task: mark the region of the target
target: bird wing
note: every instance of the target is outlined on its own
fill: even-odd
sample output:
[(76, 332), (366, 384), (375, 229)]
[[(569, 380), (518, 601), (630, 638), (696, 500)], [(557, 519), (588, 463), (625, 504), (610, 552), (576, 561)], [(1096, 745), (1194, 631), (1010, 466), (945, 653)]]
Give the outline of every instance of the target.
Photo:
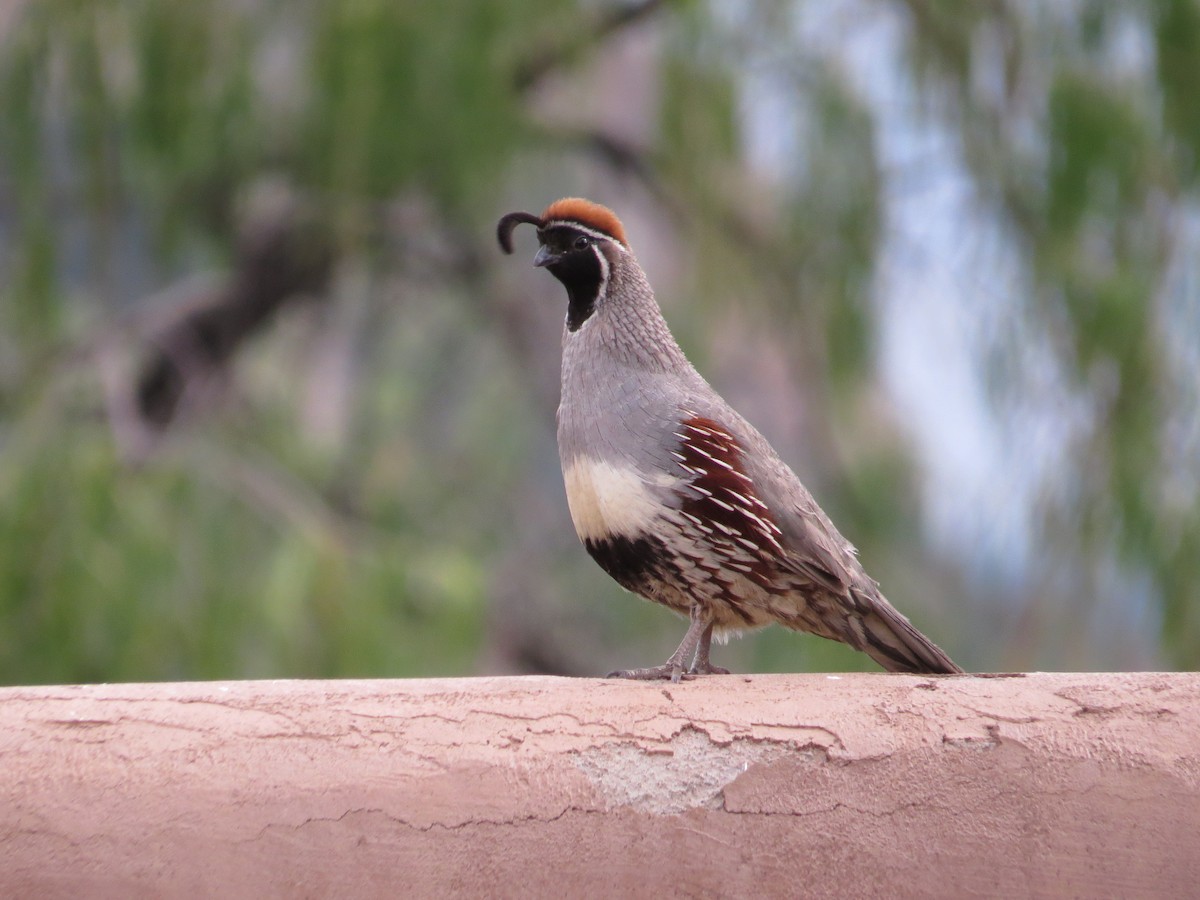
[(754, 429), (730, 411), (720, 417), (685, 411), (675, 435), (678, 442), (673, 455), (688, 478), (689, 496), (681, 508), (712, 527), (758, 557), (820, 587), (841, 594), (854, 583), (854, 549), (838, 533), (794, 475)]

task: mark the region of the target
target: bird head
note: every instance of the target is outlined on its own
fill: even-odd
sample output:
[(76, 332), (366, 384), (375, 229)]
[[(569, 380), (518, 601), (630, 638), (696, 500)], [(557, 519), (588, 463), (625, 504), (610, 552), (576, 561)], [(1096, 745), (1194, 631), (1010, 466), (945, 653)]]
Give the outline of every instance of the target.
[(612, 270), (630, 252), (624, 229), (616, 215), (606, 207), (581, 198), (564, 198), (553, 203), (539, 216), (526, 212), (513, 212), (502, 217), (498, 224), (497, 238), (504, 253), (513, 253), (512, 233), (518, 224), (535, 225), (540, 245), (534, 259), (534, 265), (545, 268), (563, 284), (569, 294), (568, 327), (573, 332), (590, 316), (605, 293)]

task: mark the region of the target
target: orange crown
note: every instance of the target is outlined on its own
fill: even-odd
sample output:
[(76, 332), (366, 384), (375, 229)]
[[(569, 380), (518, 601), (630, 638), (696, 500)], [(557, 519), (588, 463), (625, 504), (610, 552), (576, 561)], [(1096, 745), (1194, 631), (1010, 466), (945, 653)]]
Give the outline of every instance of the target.
[(582, 198), (569, 197), (558, 200), (548, 206), (542, 213), (543, 222), (560, 221), (573, 222), (606, 235), (619, 242), (628, 249), (629, 245), (621, 222), (609, 208)]

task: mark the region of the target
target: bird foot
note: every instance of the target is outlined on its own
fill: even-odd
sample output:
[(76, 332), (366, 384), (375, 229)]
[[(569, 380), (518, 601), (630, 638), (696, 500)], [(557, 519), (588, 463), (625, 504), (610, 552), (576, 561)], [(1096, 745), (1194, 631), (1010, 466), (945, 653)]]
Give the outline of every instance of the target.
[(677, 684), (682, 680), (690, 680), (698, 676), (707, 675), (729, 675), (731, 671), (723, 667), (715, 666), (708, 662), (700, 663), (695, 663), (686, 671), (681, 669), (678, 665), (669, 662), (659, 666), (610, 672), (606, 677), (636, 680), (669, 680)]
[(706, 675), (727, 675), (731, 674), (729, 669), (704, 662), (703, 664), (695, 662), (686, 674), (693, 676)]
[[(713, 628), (713, 622), (705, 618), (703, 609), (699, 606), (693, 606), (689, 615), (691, 624), (680, 645), (668, 660), (660, 666), (611, 672), (607, 677), (640, 680), (669, 680), (673, 683), (691, 679), (699, 675), (712, 674), (729, 674), (729, 670), (712, 665), (709, 660), (710, 646)], [(692, 659), (692, 665), (685, 670), (684, 665), (688, 659)]]
[(693, 677), (691, 672), (684, 672), (680, 666), (675, 663), (669, 662), (659, 666), (625, 670), (619, 670), (608, 673), (607, 678), (615, 678), (652, 681), (657, 680), (669, 680), (674, 683)]

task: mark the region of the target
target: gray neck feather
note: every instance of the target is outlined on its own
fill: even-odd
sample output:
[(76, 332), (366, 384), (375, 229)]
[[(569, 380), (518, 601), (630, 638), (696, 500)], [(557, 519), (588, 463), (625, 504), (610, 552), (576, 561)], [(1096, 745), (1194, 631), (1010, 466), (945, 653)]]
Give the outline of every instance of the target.
[(610, 281), (593, 314), (574, 333), (563, 327), (562, 400), (559, 410), (559, 445), (564, 467), (579, 454), (615, 460), (649, 470), (670, 467), (669, 442), (679, 411), (691, 398), (708, 393), (707, 385), (687, 360), (669, 330), (642, 270), (630, 254), (610, 250)]
[(674, 373), (684, 375), (692, 368), (671, 334), (644, 273), (631, 253), (610, 249), (607, 255), (610, 268), (609, 281), (593, 315), (575, 332), (563, 331), (564, 371), (568, 358), (588, 358), (590, 364), (603, 367), (606, 362), (658, 374)]

